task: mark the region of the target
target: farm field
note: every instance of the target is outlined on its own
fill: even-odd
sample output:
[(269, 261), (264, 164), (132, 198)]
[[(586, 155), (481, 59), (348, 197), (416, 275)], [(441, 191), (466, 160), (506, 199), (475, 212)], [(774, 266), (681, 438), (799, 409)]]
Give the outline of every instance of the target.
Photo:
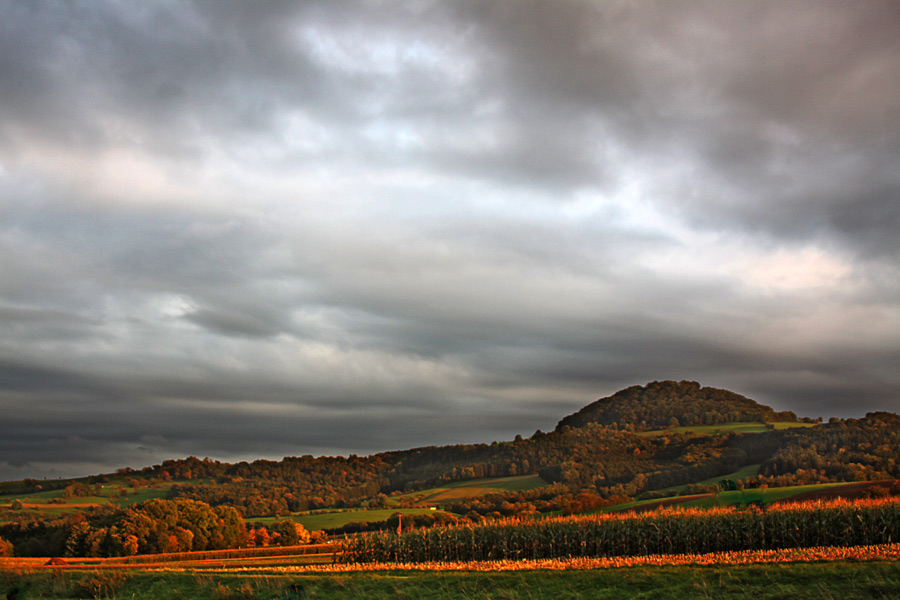
[[(5, 489), (0, 488), (0, 507), (9, 508), (15, 500), (21, 502), (24, 510), (36, 510), (48, 514), (58, 514), (76, 511), (88, 507), (110, 505), (125, 507), (155, 498), (166, 498), (170, 487), (177, 483), (188, 483), (184, 481), (176, 481), (164, 484), (157, 483), (150, 486), (142, 486), (136, 489), (121, 481), (112, 481), (99, 485), (91, 485), (91, 494), (69, 497), (65, 497), (64, 489), (57, 489), (27, 493), (10, 493), (11, 482), (7, 482)], [(199, 479), (193, 483), (204, 481)]]
[(741, 490), (723, 491), (704, 498), (694, 500), (684, 504), (686, 508), (696, 507), (701, 508), (708, 508), (720, 506), (729, 506), (737, 504), (759, 503), (768, 504), (789, 499), (794, 496), (832, 488), (845, 487), (849, 484), (837, 483), (828, 483), (824, 484), (818, 484), (777, 488), (758, 488)]
[[(438, 507), (458, 500), (487, 494), (537, 489), (546, 486), (546, 482), (536, 475), (470, 480), (455, 482), (443, 486), (388, 498), (388, 509), (341, 509), (295, 513), (289, 516), (248, 518), (251, 522), (265, 524), (291, 519), (311, 531), (339, 528), (350, 523), (383, 521), (395, 514), (414, 515), (445, 513)], [(687, 508), (692, 507), (706, 508), (754, 503), (767, 504), (825, 490), (832, 490), (835, 495), (843, 489), (850, 490), (859, 484), (835, 483), (773, 488), (757, 488), (688, 496), (676, 495), (684, 486), (677, 486), (667, 489), (673, 495), (662, 498), (635, 501), (603, 508), (593, 513), (603, 513), (677, 505)], [(125, 507), (154, 498), (166, 498), (170, 485), (157, 485), (140, 489), (136, 492), (123, 484), (112, 482), (102, 486), (102, 495), (64, 498), (62, 490), (53, 490), (36, 493), (0, 495), (0, 508), (9, 508), (14, 500), (22, 501), (22, 512), (36, 512), (50, 516), (70, 513), (90, 507), (111, 504)], [(756, 475), (760, 465), (748, 465), (732, 473), (698, 482), (702, 485), (713, 485), (722, 480), (741, 481)], [(434, 506), (437, 510), (429, 508), (399, 508), (401, 499), (409, 499)], [(7, 510), (0, 517), (0, 521), (14, 519), (18, 511)]]
[(528, 491), (549, 485), (537, 475), (524, 475), (511, 477), (476, 479), (449, 483), (443, 486), (428, 489), (406, 494), (389, 497), (388, 502), (396, 505), (405, 498), (438, 505), (442, 504), (491, 493), (499, 493), (513, 491)]
[[(751, 464), (743, 467), (732, 473), (718, 477), (710, 478), (699, 482), (695, 485), (715, 485), (723, 480), (729, 480), (735, 482), (742, 481), (756, 477), (758, 475), (761, 464)], [(677, 486), (670, 489), (677, 490), (687, 486)]]
[(535, 600), (640, 599), (659, 600), (695, 598), (775, 600), (789, 598), (840, 598), (844, 600), (899, 597), (900, 593), (900, 566), (893, 560), (839, 560), (830, 562), (700, 566), (694, 565), (645, 566), (559, 570), (475, 571), (432, 570), (420, 571), (397, 569), (383, 571), (323, 572), (285, 572), (266, 570), (206, 572), (202, 570), (158, 571), (139, 569), (112, 571), (56, 570), (16, 571), (0, 568), (0, 593), (18, 599), (107, 598), (220, 600), (230, 598), (265, 600), (300, 598), (321, 600), (423, 598), (434, 600)]
[[(714, 486), (725, 480), (736, 482), (744, 481), (755, 477), (759, 474), (760, 464), (751, 464), (743, 467), (734, 472), (724, 475), (697, 482), (690, 485), (705, 486)], [(625, 505), (618, 505), (605, 508), (599, 512), (605, 512), (638, 506), (656, 502), (657, 504), (662, 500), (668, 500), (673, 501), (677, 499), (680, 492), (689, 486), (685, 485), (672, 486), (653, 491), (663, 494), (668, 494), (667, 498), (652, 500), (643, 500), (630, 502)]]
[[(337, 528), (352, 522), (385, 520), (397, 512), (410, 515), (433, 513), (429, 508), (398, 508), (402, 499), (412, 499), (438, 507), (443, 504), (484, 494), (531, 490), (546, 486), (546, 482), (536, 475), (525, 475), (512, 477), (479, 479), (454, 482), (443, 486), (387, 498), (387, 509), (330, 510), (295, 513), (287, 517), (268, 517), (250, 518), (253, 522), (268, 523), (289, 518), (301, 524), (310, 531)], [(16, 499), (22, 503), (22, 511), (36, 511), (48, 515), (64, 514), (93, 506), (114, 505), (125, 507), (155, 498), (166, 498), (170, 487), (177, 483), (203, 483), (203, 479), (189, 482), (179, 481), (134, 489), (122, 482), (111, 481), (98, 488), (99, 494), (66, 498), (62, 489), (52, 490), (22, 494), (0, 493), (0, 508), (9, 508)], [(13, 519), (15, 512), (8, 512), (6, 518)]]
[(715, 425), (693, 426), (686, 426), (664, 429), (637, 432), (636, 435), (650, 437), (674, 434), (691, 434), (699, 436), (705, 436), (726, 433), (762, 433), (770, 429), (779, 430), (796, 428), (815, 427), (818, 423), (790, 422), (775, 422), (771, 423), (755, 422), (737, 422)]
[[(338, 528), (353, 522), (372, 522), (385, 521), (394, 514), (411, 515), (436, 514), (446, 513), (436, 507), (450, 502), (491, 493), (499, 493), (513, 491), (525, 491), (547, 486), (546, 482), (537, 475), (525, 475), (512, 477), (469, 480), (450, 483), (441, 487), (432, 488), (412, 493), (389, 497), (387, 501), (388, 508), (380, 509), (353, 509), (301, 512), (284, 517), (272, 517), (250, 518), (250, 522), (268, 524), (288, 518), (302, 524), (308, 531), (314, 531)], [(437, 510), (429, 508), (399, 508), (402, 499), (413, 499), (420, 503), (433, 505)]]
[[(889, 486), (895, 484), (895, 480), (848, 483), (831, 483), (771, 488), (756, 488), (683, 496), (675, 495), (663, 498), (635, 501), (603, 508), (588, 514), (596, 514), (634, 510), (648, 510), (666, 506), (677, 506), (685, 508), (707, 508), (754, 504), (767, 504), (811, 498), (832, 498), (840, 496), (847, 498), (856, 497), (860, 490), (873, 486)], [(725, 479), (740, 481), (739, 471), (733, 474), (709, 480), (709, 484)], [(677, 487), (669, 491), (677, 491)]]
[(849, 547), (863, 545), (895, 543), (900, 536), (900, 500), (887, 498), (876, 500), (836, 500), (774, 505), (766, 509), (696, 508), (587, 516), (575, 516), (536, 520), (511, 519), (402, 533), (382, 532), (347, 538), (338, 557), (339, 561), (346, 563), (522, 560), (605, 557), (636, 557), (657, 554), (691, 554), (809, 548), (824, 546)]
[(766, 510), (690, 509), (633, 515), (560, 518), (550, 522), (511, 520), (480, 525), (370, 534), (312, 546), (274, 547), (107, 558), (70, 558), (49, 562), (47, 558), (0, 558), (0, 595), (15, 598), (196, 598), (201, 600), (299, 598), (461, 598), (480, 599), (591, 598), (791, 598), (795, 597), (892, 598), (900, 594), (900, 501), (893, 499), (815, 502), (772, 507)]
[(271, 517), (249, 518), (249, 522), (267, 524), (290, 519), (301, 524), (309, 531), (315, 531), (338, 528), (353, 522), (371, 522), (384, 521), (397, 513), (404, 515), (417, 515), (443, 513), (444, 511), (421, 508), (388, 508), (386, 509), (370, 509), (327, 511), (316, 511), (309, 513), (297, 513), (283, 517)]

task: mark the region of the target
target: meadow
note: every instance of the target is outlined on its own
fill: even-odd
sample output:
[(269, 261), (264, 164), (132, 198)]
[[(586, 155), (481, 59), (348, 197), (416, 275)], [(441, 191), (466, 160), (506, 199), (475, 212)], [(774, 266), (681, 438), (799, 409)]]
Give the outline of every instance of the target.
[(709, 425), (683, 426), (637, 432), (636, 435), (647, 437), (655, 437), (674, 434), (705, 436), (730, 433), (760, 433), (770, 430), (779, 430), (814, 427), (818, 423), (794, 422), (775, 422), (769, 423), (749, 421), (747, 422), (738, 422)]
[(348, 599), (383, 600), (428, 598), (432, 600), (548, 600), (626, 599), (671, 600), (685, 598), (779, 600), (799, 598), (854, 599), (895, 598), (900, 594), (900, 566), (895, 557), (875, 555), (823, 558), (816, 562), (795, 562), (788, 560), (747, 564), (639, 564), (613, 568), (592, 565), (498, 570), (441, 569), (413, 570), (387, 566), (386, 570), (318, 571), (281, 569), (221, 570), (186, 569), (174, 570), (123, 569), (119, 570), (47, 569), (20, 570), (0, 568), (0, 593), (17, 600), (36, 598), (50, 599), (127, 598), (138, 600), (253, 600)]
[(270, 524), (288, 518), (303, 525), (308, 531), (316, 531), (340, 528), (345, 525), (356, 522), (378, 522), (385, 521), (393, 515), (398, 513), (404, 516), (410, 516), (441, 513), (445, 512), (423, 508), (388, 508), (386, 509), (352, 509), (316, 511), (295, 513), (287, 517), (264, 517), (248, 519), (253, 523)]
[(109, 558), (69, 558), (49, 564), (46, 558), (0, 558), (0, 593), (9, 598), (96, 598), (249, 600), (317, 598), (430, 598), (441, 599), (651, 598), (897, 598), (900, 591), (900, 500), (887, 498), (876, 500), (809, 502), (758, 509), (727, 508), (659, 510), (653, 512), (559, 518), (542, 521), (509, 521), (472, 526), (367, 534), (313, 546), (255, 548)]
[(388, 505), (398, 505), (404, 500), (414, 500), (420, 503), (439, 505), (457, 501), (463, 499), (493, 493), (528, 491), (546, 486), (547, 482), (542, 479), (537, 475), (524, 475), (499, 478), (486, 478), (453, 482), (441, 486), (410, 493), (388, 497)]
[(678, 506), (684, 508), (708, 508), (732, 506), (746, 506), (752, 504), (766, 505), (778, 502), (788, 501), (795, 497), (828, 490), (833, 490), (837, 492), (843, 489), (851, 490), (856, 484), (838, 483), (825, 483), (773, 488), (752, 488), (714, 492), (682, 496), (674, 494), (670, 496), (654, 499), (632, 501), (598, 509), (595, 513), (606, 513), (657, 508), (663, 506)]
[[(526, 475), (500, 478), (487, 478), (454, 482), (441, 486), (410, 493), (391, 496), (386, 499), (387, 508), (368, 508), (308, 511), (293, 513), (287, 517), (264, 517), (248, 519), (254, 523), (268, 524), (288, 518), (301, 524), (309, 531), (333, 530), (355, 522), (384, 522), (397, 513), (406, 516), (448, 514), (439, 507), (459, 500), (488, 494), (532, 490), (547, 486), (546, 482), (537, 475)], [(426, 505), (429, 507), (400, 507), (407, 502), (413, 502), (418, 505)]]
[[(171, 486), (185, 481), (176, 481), (149, 485), (131, 486), (123, 479), (112, 479), (102, 484), (85, 485), (91, 491), (84, 495), (67, 495), (63, 487), (26, 493), (15, 493), (12, 489), (15, 482), (5, 482), (0, 485), (0, 507), (11, 508), (15, 502), (21, 503), (22, 510), (39, 512), (46, 515), (58, 515), (76, 512), (87, 508), (103, 506), (113, 506), (126, 507), (152, 499), (167, 498)], [(6, 519), (13, 518), (15, 513), (7, 512)], [(0, 513), (0, 520), (5, 517)]]

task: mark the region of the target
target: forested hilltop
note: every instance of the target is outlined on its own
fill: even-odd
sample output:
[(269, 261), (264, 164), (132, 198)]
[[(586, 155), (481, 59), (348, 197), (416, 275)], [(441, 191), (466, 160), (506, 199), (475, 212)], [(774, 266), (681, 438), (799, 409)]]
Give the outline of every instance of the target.
[[(532, 476), (535, 487), (445, 501), (443, 518), (467, 519), (552, 512), (578, 512), (633, 499), (708, 491), (712, 480), (743, 471), (740, 485), (750, 488), (833, 482), (894, 480), (900, 477), (900, 417), (890, 413), (871, 413), (861, 419), (831, 419), (826, 424), (775, 411), (737, 394), (689, 382), (662, 381), (628, 388), (562, 419), (554, 430), (503, 442), (419, 448), (360, 457), (287, 457), (280, 461), (261, 460), (232, 464), (194, 457), (77, 480), (6, 482), (0, 490), (0, 539), (11, 541), (17, 552), (41, 555), (197, 549), (299, 539), (286, 520), (308, 510), (430, 506), (421, 491), (471, 480)], [(21, 499), (30, 494), (54, 502), (85, 502), (83, 511), (57, 513), (23, 508)], [(90, 507), (113, 484), (122, 496), (117, 504)], [(265, 517), (283, 519), (263, 533), (243, 522)], [(191, 529), (192, 518), (206, 515), (207, 526)], [(147, 493), (155, 504), (131, 502)], [(152, 524), (157, 518), (179, 524), (164, 527)], [(228, 522), (227, 532), (216, 530), (218, 521)]]
[(645, 386), (633, 386), (620, 391), (612, 396), (598, 400), (577, 412), (562, 419), (557, 426), (557, 430), (566, 427), (582, 427), (593, 424), (627, 428), (636, 431), (643, 431), (667, 427), (698, 426), (742, 422), (797, 422), (797, 415), (790, 411), (776, 412), (771, 408), (728, 390), (706, 387), (692, 381), (663, 381), (650, 383)]

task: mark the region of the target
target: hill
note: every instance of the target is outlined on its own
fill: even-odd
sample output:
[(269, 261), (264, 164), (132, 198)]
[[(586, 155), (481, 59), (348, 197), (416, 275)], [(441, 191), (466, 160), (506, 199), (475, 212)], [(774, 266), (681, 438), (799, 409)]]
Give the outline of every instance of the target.
[[(179, 507), (201, 515), (209, 507), (235, 510), (238, 517), (249, 521), (267, 517), (291, 538), (291, 528), (280, 521), (313, 511), (365, 511), (427, 508), (436, 505), (460, 518), (473, 519), (589, 511), (635, 499), (660, 499), (668, 496), (711, 493), (721, 478), (737, 480), (745, 489), (900, 479), (900, 415), (873, 412), (861, 419), (830, 419), (828, 423), (798, 422), (792, 413), (780, 413), (727, 390), (701, 387), (698, 383), (665, 381), (625, 389), (561, 420), (554, 431), (503, 442), (415, 448), (366, 456), (294, 457), (231, 464), (192, 457), (170, 460), (138, 470), (124, 468), (115, 473), (76, 480), (0, 482), (0, 540), (9, 540), (20, 554), (55, 556), (68, 552), (124, 552), (122, 528), (145, 522), (144, 501), (161, 514)], [(163, 542), (173, 548), (221, 545), (224, 533), (196, 531), (197, 542), (179, 529)], [(373, 512), (358, 518), (371, 520)]]
[(556, 428), (559, 432), (563, 427), (580, 428), (592, 423), (637, 431), (642, 431), (683, 426), (703, 426), (742, 422), (759, 422), (766, 423), (784, 421), (793, 422), (797, 420), (796, 414), (789, 412), (776, 412), (771, 408), (728, 390), (702, 386), (695, 381), (656, 381), (643, 386), (633, 386), (620, 391), (611, 396), (597, 400), (577, 412), (562, 419)]

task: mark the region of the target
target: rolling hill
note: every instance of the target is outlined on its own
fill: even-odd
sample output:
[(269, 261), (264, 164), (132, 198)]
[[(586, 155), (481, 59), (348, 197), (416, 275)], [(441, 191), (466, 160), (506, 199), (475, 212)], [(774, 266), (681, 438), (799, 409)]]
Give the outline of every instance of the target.
[(557, 426), (557, 432), (564, 427), (584, 427), (590, 423), (643, 431), (668, 427), (691, 426), (703, 426), (742, 422), (796, 422), (798, 417), (792, 412), (776, 412), (771, 408), (728, 390), (702, 386), (694, 381), (656, 381), (643, 386), (633, 386), (622, 390), (609, 397), (600, 399), (588, 405), (579, 411), (562, 419)]
[[(505, 442), (425, 447), (363, 456), (293, 457), (231, 464), (192, 457), (170, 460), (138, 470), (123, 468), (116, 473), (55, 482), (30, 480), (0, 483), (0, 536), (35, 554), (62, 554), (80, 513), (91, 523), (117, 522), (147, 498), (152, 502), (200, 502), (207, 506), (234, 510), (246, 521), (268, 517), (270, 522), (323, 510), (359, 511), (439, 508), (467, 518), (594, 510), (626, 501), (662, 499), (673, 494), (707, 494), (715, 490), (715, 481), (740, 474), (740, 486), (751, 489), (900, 479), (900, 415), (873, 412), (860, 419), (831, 419), (826, 424), (797, 419), (793, 413), (779, 413), (739, 394), (690, 382), (663, 381), (627, 388), (562, 419), (555, 430)], [(368, 520), (375, 512), (358, 517)]]

